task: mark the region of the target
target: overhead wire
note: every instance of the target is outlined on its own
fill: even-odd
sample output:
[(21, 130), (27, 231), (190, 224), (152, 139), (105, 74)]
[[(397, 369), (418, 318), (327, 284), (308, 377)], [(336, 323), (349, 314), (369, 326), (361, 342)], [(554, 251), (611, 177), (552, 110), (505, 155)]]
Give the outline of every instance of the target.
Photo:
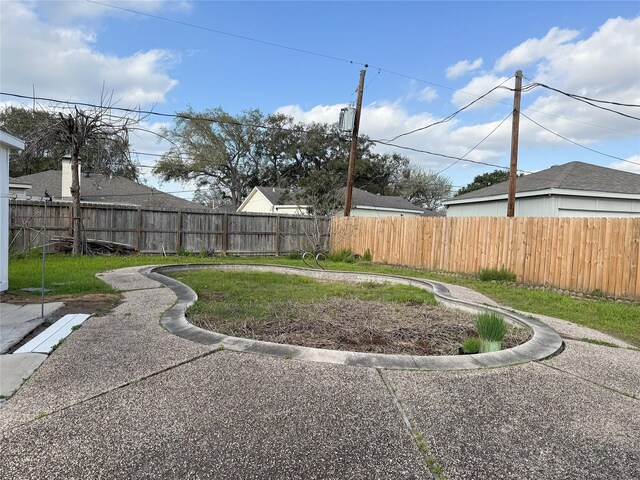
[(473, 105), (480, 100), (484, 98), (491, 93), (496, 90), (500, 88), (508, 88), (502, 86), (514, 76), (511, 76), (499, 84), (500, 85), (495, 86), (468, 104), (464, 106), (447, 116), (435, 122), (429, 124), (425, 126), (414, 129), (410, 131), (399, 134), (387, 140), (391, 142), (397, 140), (397, 139), (417, 132), (422, 131), (437, 125), (449, 122), (454, 118), (460, 113)]
[(560, 138), (577, 146), (595, 153), (611, 158), (624, 162), (636, 165), (640, 165), (640, 162), (635, 162), (613, 155), (602, 152), (586, 146), (581, 144), (562, 135), (542, 125), (520, 111), (522, 116), (546, 131)]
[(438, 174), (442, 174), (445, 171), (459, 162), (463, 160), (478, 147), (499, 129), (504, 123), (508, 119), (512, 116), (513, 112), (510, 112), (492, 131), (476, 144), (467, 152), (459, 159), (457, 159), (446, 167), (438, 172)]

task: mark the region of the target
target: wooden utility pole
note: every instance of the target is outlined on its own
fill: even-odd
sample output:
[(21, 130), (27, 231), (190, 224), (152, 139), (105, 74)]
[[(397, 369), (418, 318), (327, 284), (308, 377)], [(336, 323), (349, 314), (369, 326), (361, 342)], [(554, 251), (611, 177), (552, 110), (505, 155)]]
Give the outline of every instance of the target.
[(518, 70), (515, 74), (514, 109), (513, 108), (512, 127), (511, 152), (507, 211), (507, 217), (514, 217), (515, 211), (516, 182), (517, 172), (518, 149), (519, 127), (520, 107), (522, 84), (522, 71)]
[(369, 65), (365, 65), (365, 69), (361, 70), (360, 75), (357, 98), (353, 132), (352, 133), (352, 140), (349, 158), (348, 176), (347, 181), (345, 204), (344, 216), (350, 216), (353, 186), (355, 173), (355, 163), (356, 159), (358, 138), (361, 109), (366, 68)]

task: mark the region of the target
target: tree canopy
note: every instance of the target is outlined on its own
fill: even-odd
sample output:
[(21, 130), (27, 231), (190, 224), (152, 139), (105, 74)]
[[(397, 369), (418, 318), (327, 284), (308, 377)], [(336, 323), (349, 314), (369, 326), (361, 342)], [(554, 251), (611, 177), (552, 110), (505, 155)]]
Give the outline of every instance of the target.
[[(248, 110), (234, 116), (218, 108), (197, 112), (190, 108), (177, 114), (178, 118), (174, 125), (162, 132), (172, 146), (160, 159), (153, 172), (165, 180), (194, 181), (203, 193), (196, 196), (197, 200), (211, 204), (214, 199), (217, 204), (228, 201), (237, 207), (254, 186), (275, 186), (295, 192), (295, 199), (313, 207), (316, 213), (328, 214), (338, 209), (342, 200), (336, 197), (336, 192), (346, 185), (350, 139), (340, 134), (335, 125), (317, 123), (309, 124), (294, 123), (293, 118), (280, 114), (265, 115), (258, 110)], [(374, 142), (362, 135), (358, 143), (354, 186), (375, 194), (404, 196), (417, 205), (437, 206), (439, 201), (450, 194), (450, 182), (434, 173), (423, 172), (411, 166), (408, 157), (394, 153), (378, 153), (374, 151)]]
[(499, 183), (509, 180), (509, 171), (507, 170), (496, 169), (492, 172), (482, 174), (475, 177), (472, 182), (458, 190), (456, 196), (464, 194)]

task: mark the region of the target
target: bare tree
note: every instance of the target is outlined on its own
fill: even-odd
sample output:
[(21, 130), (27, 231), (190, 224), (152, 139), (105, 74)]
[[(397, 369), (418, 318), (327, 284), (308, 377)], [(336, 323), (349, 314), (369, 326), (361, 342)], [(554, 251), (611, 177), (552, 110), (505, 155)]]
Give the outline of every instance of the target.
[(53, 115), (47, 116), (39, 127), (37, 134), (26, 148), (41, 151), (44, 145), (54, 145), (62, 147), (70, 153), (72, 178), (71, 188), (72, 204), (72, 225), (73, 243), (72, 254), (76, 255), (81, 253), (82, 239), (82, 228), (79, 173), (78, 168), (81, 150), (90, 145), (99, 145), (100, 148), (91, 149), (93, 155), (92, 164), (96, 171), (111, 173), (123, 168), (136, 168), (129, 153), (129, 130), (142, 120), (138, 114), (114, 115), (110, 104), (85, 110), (75, 107), (67, 112), (57, 112)]

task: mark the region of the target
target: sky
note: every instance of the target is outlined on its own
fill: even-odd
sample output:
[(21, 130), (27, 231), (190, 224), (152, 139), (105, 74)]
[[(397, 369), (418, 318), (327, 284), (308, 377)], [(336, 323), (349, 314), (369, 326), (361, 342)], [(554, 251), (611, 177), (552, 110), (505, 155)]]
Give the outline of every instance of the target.
[[(220, 107), (233, 115), (256, 107), (266, 114), (280, 112), (293, 116), (297, 121), (336, 123), (341, 108), (355, 101), (359, 72), (367, 63), (360, 133), (375, 139), (389, 139), (446, 117), (499, 85), (514, 88), (514, 71), (522, 69), (525, 85), (540, 83), (575, 95), (640, 106), (640, 4), (636, 2), (270, 2), (247, 2), (99, 0), (91, 1), (0, 1), (0, 105), (23, 103), (10, 93), (76, 102), (98, 103), (103, 89), (113, 94), (118, 106), (149, 109), (165, 113)], [(573, 160), (640, 173), (640, 121), (586, 104), (539, 86), (522, 94), (518, 167), (531, 173)], [(512, 90), (498, 88), (447, 122), (394, 140), (396, 145), (507, 167), (510, 159)], [(476, 175), (493, 171), (496, 167), (378, 144), (379, 152), (395, 151), (409, 157), (416, 166), (442, 173), (458, 187), (468, 184)], [(152, 133), (134, 132), (131, 139), (141, 164), (151, 166), (168, 147)], [(190, 199), (195, 187), (171, 182), (160, 183), (146, 167), (142, 169), (145, 183)], [(144, 128), (154, 133), (171, 126), (171, 118), (151, 116), (145, 120)], [(597, 103), (625, 114), (640, 118), (640, 108)]]

